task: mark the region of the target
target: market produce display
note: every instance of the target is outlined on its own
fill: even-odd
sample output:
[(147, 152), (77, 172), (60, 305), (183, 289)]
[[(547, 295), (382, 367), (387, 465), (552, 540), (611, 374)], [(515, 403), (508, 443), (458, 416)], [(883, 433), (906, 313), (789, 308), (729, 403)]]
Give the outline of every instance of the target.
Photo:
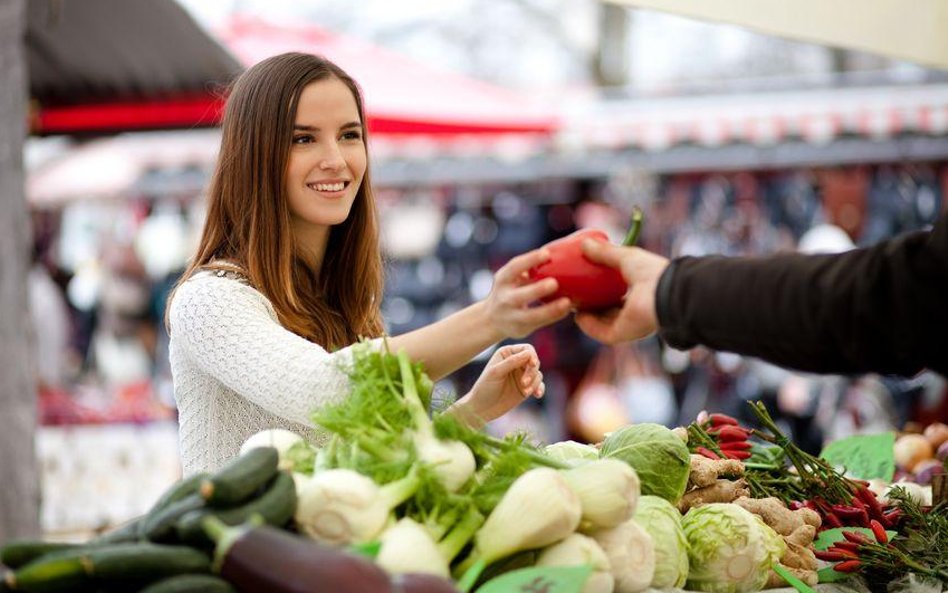
[[(712, 414), (677, 430), (654, 424), (629, 425), (609, 435), (597, 446), (567, 441), (537, 448), (518, 435), (500, 439), (466, 427), (444, 413), (429, 414), (432, 385), (420, 366), (401, 354), (375, 351), (365, 343), (354, 350), (349, 398), (314, 413), (314, 421), (333, 435), (328, 444), (316, 450), (302, 435), (272, 429), (250, 437), (237, 457), (215, 473), (190, 476), (173, 485), (144, 517), (80, 545), (33, 541), (4, 542), (0, 554), (3, 570), (0, 591), (294, 592), (328, 590), (337, 593), (554, 591), (564, 593), (637, 593), (651, 588), (736, 593), (791, 586), (805, 592), (823, 582), (857, 583), (875, 592), (907, 574), (948, 587), (948, 505), (930, 485), (911, 483), (921, 494), (885, 475), (885, 462), (862, 469), (846, 450), (866, 450), (863, 442), (845, 443), (824, 452), (828, 458), (854, 460), (848, 468), (804, 452), (783, 435), (761, 404), (752, 405), (760, 428), (745, 427), (726, 415)], [(894, 465), (913, 470), (925, 460), (893, 435), (879, 438)], [(942, 483), (944, 466), (928, 481)]]

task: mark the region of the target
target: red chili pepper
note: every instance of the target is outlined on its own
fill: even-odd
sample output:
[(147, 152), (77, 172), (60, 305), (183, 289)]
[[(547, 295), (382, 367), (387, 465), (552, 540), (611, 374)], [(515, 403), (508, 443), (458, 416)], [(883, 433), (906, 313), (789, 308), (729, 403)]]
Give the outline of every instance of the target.
[(885, 513), (884, 518), (886, 523), (891, 527), (897, 526), (902, 517), (903, 513), (901, 509), (896, 509)]
[(743, 460), (748, 459), (753, 455), (748, 451), (737, 451), (721, 450), (727, 458), (732, 459)]
[(720, 413), (712, 413), (709, 417), (710, 421), (713, 426), (728, 425), (739, 426), (739, 422), (734, 418), (728, 415)]
[(856, 496), (866, 504), (870, 518), (881, 520), (884, 518), (883, 510), (875, 494), (867, 488), (863, 487), (856, 490)]
[(752, 447), (752, 443), (745, 441), (731, 441), (720, 443), (720, 447), (722, 451), (731, 450), (750, 450)]
[(710, 431), (710, 434), (714, 434), (719, 441), (745, 441), (750, 437), (750, 433), (745, 429), (736, 426), (724, 425), (725, 426), (716, 427), (716, 430)]
[(831, 512), (825, 512), (824, 510), (823, 517), (826, 524), (833, 528), (839, 528), (844, 526), (837, 516)]
[(862, 563), (858, 560), (846, 560), (848, 561), (841, 562), (837, 564), (833, 567), (836, 571), (844, 573), (854, 573), (859, 571)]
[(855, 543), (850, 541), (842, 540), (837, 542), (836, 542), (831, 546), (830, 550), (835, 551), (846, 551), (858, 557), (858, 551), (860, 544)]
[(550, 254), (549, 260), (529, 270), (529, 275), (533, 282), (552, 277), (558, 281), (558, 291), (542, 300), (549, 302), (567, 296), (578, 310), (602, 310), (619, 306), (628, 290), (628, 286), (618, 269), (593, 262), (585, 256), (581, 246), (584, 240), (589, 239), (609, 243), (606, 233), (597, 229), (583, 229), (547, 244), (545, 248)]
[(714, 452), (704, 447), (699, 446), (694, 450), (699, 454), (705, 457), (714, 460), (718, 460), (722, 458)]
[(842, 519), (851, 519), (856, 518), (857, 520), (864, 511), (861, 509), (850, 506), (838, 505), (832, 505), (831, 508), (833, 513)]
[(883, 544), (888, 544), (888, 536), (883, 525), (877, 520), (874, 519), (870, 521), (870, 527), (878, 543)]
[(856, 558), (856, 555), (848, 551), (842, 550), (830, 550), (824, 551), (814, 550), (814, 555), (819, 559), (829, 562), (837, 562), (846, 560)]
[(865, 535), (861, 533), (857, 532), (849, 531), (843, 531), (842, 534), (848, 541), (861, 545), (870, 543), (871, 540)]

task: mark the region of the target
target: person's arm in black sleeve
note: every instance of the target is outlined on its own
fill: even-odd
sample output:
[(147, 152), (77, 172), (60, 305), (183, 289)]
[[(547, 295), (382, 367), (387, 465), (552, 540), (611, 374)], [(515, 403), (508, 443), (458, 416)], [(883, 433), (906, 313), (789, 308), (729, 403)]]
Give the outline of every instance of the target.
[(872, 247), (833, 255), (782, 255), (760, 258), (728, 258), (715, 256), (677, 259), (665, 271), (656, 290), (656, 309), (661, 337), (674, 347), (687, 348), (697, 345), (758, 357), (783, 366), (807, 371), (840, 373), (873, 372), (912, 375), (926, 367), (948, 376), (948, 216), (942, 216), (931, 232), (910, 233)]

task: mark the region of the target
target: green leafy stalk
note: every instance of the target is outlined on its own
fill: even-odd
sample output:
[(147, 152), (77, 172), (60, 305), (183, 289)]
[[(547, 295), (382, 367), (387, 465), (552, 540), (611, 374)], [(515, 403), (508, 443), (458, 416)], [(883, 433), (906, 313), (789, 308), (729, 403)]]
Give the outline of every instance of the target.
[(641, 231), (644, 216), (641, 210), (637, 205), (633, 209), (631, 217), (631, 225), (622, 243), (623, 246), (632, 246), (636, 245), (638, 239)]
[(799, 489), (808, 498), (819, 496), (832, 503), (850, 504), (858, 485), (842, 475), (829, 463), (802, 450), (780, 431), (762, 402), (748, 402), (753, 412), (766, 432), (754, 430), (754, 435), (773, 444), (782, 449), (786, 457), (797, 470)]

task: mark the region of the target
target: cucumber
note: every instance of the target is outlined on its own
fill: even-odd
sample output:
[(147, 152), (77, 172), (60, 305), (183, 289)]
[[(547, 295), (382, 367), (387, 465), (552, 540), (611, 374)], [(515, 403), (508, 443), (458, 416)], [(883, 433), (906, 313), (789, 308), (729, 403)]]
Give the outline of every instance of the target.
[(114, 546), (98, 548), (89, 551), (88, 556), (95, 579), (105, 584), (124, 581), (150, 581), (180, 574), (206, 574), (210, 572), (210, 558), (205, 554), (188, 546), (174, 545), (164, 545), (147, 543), (119, 544)]
[(141, 542), (110, 545), (81, 547), (74, 550), (60, 551), (30, 563), (7, 576), (6, 583), (12, 590), (33, 593), (54, 593), (62, 591), (76, 591), (100, 587), (109, 590), (113, 585), (132, 584), (139, 586), (143, 583), (180, 574), (201, 573), (206, 574), (210, 572), (210, 560), (208, 556), (190, 547), (162, 545)]
[(80, 590), (89, 584), (91, 580), (86, 568), (87, 560), (78, 549), (75, 553), (67, 553), (59, 554), (54, 557), (38, 559), (13, 572), (9, 572), (5, 577), (5, 583), (11, 590), (35, 593), (54, 593), (62, 591)]
[(89, 544), (110, 544), (131, 542), (138, 541), (142, 538), (141, 529), (147, 515), (144, 515), (125, 523), (117, 528), (102, 534), (90, 540)]
[(204, 507), (204, 500), (199, 494), (194, 493), (148, 515), (142, 524), (141, 531), (142, 536), (151, 542), (166, 542), (172, 540), (174, 536), (174, 526), (178, 519), (187, 513)]
[(209, 474), (201, 472), (181, 480), (177, 482), (164, 492), (160, 498), (154, 503), (150, 509), (148, 514), (154, 513), (192, 494), (198, 492), (203, 481), (209, 477)]
[(280, 470), (262, 495), (240, 506), (222, 510), (213, 510), (207, 509), (190, 512), (182, 516), (175, 526), (175, 530), (180, 541), (195, 544), (202, 544), (210, 542), (202, 527), (203, 518), (212, 514), (227, 525), (232, 526), (244, 523), (254, 515), (259, 515), (268, 524), (278, 527), (285, 525), (294, 515), (297, 503), (295, 484), (291, 474)]
[(35, 540), (14, 540), (4, 545), (0, 550), (0, 563), (11, 569), (17, 569), (51, 552), (78, 548), (79, 544), (64, 543)]
[(139, 591), (139, 593), (235, 593), (236, 591), (232, 585), (221, 578), (210, 575), (189, 574), (171, 577), (158, 581)]
[(278, 470), (279, 455), (276, 449), (272, 447), (255, 448), (236, 458), (210, 477), (203, 480), (200, 486), (200, 494), (212, 507), (227, 507), (244, 502), (260, 488), (268, 483)]

